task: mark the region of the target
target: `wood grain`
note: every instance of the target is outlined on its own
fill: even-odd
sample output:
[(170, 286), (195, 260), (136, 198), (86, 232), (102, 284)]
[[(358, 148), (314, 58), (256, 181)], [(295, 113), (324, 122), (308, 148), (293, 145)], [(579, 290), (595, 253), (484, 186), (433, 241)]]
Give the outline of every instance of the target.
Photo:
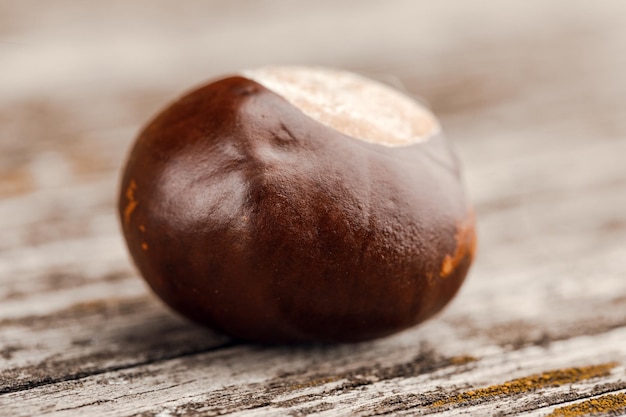
[[(626, 392), (626, 82), (626, 3), (617, 1), (477, 2), (368, 1), (318, 2), (265, 1), (147, 2), (53, 0), (45, 3), (11, 0), (0, 3), (0, 243), (0, 415), (198, 416), (203, 415), (543, 415), (590, 398), (613, 406), (613, 414), (623, 413), (617, 394)], [(157, 109), (193, 85), (223, 72), (275, 63), (330, 65), (356, 70), (419, 96), (433, 107), (463, 161), (467, 185), (479, 220), (479, 257), (461, 293), (443, 314), (418, 328), (382, 340), (354, 345), (276, 347), (244, 345), (200, 328), (169, 312), (146, 288), (128, 259), (114, 213), (119, 171), (136, 131)]]

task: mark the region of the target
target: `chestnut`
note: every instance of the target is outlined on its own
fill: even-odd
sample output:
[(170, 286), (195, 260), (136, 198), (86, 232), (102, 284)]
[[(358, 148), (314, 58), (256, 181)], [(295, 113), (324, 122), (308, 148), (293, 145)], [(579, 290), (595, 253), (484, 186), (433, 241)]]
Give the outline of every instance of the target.
[(458, 162), (445, 139), (435, 116), (414, 100), (386, 86), (351, 73), (329, 69), (298, 67), (272, 67), (253, 70), (214, 81), (183, 96), (159, 113), (138, 136), (124, 170), (119, 200), (119, 215), (129, 250), (144, 279), (165, 303), (187, 317), (236, 338), (259, 342), (354, 342), (385, 336), (419, 323), (440, 311), (458, 291), (471, 264), (475, 245), (474, 219), (463, 189)]

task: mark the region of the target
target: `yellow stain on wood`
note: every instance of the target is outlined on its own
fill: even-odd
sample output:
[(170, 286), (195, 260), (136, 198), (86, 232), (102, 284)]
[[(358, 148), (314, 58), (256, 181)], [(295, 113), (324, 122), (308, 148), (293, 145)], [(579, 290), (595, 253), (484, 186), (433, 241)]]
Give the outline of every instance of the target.
[(135, 197), (135, 192), (137, 188), (136, 182), (133, 180), (131, 180), (126, 190), (125, 196), (128, 201), (124, 211), (124, 225), (127, 227), (130, 221), (130, 217), (137, 206), (138, 202)]
[(456, 269), (459, 264), (469, 255), (470, 259), (474, 257), (477, 243), (475, 229), (475, 221), (474, 214), (470, 213), (466, 222), (459, 225), (455, 236), (456, 246), (454, 253), (452, 255), (448, 254), (444, 258), (439, 274), (441, 278), (445, 278), (451, 275)]
[(626, 414), (626, 393), (621, 393), (617, 394), (610, 394), (591, 399), (567, 406), (557, 408), (546, 417), (571, 417), (582, 416), (605, 415), (611, 413), (611, 415)]
[(434, 402), (430, 407), (438, 407), (451, 404), (457, 404), (475, 400), (488, 399), (524, 393), (547, 387), (554, 387), (577, 382), (593, 378), (605, 376), (609, 375), (611, 371), (618, 363), (611, 362), (603, 364), (581, 367), (566, 368), (562, 369), (548, 371), (541, 374), (537, 374), (508, 381), (502, 384), (471, 390)]
[(464, 365), (470, 363), (477, 361), (477, 358), (474, 357), (469, 355), (465, 355), (463, 356), (456, 356), (449, 358), (450, 364), (458, 366)]
[(143, 250), (145, 251), (148, 250), (148, 244), (144, 242), (144, 243), (141, 244), (142, 251)]
[(338, 381), (340, 378), (333, 376), (323, 377), (310, 380), (295, 384), (290, 385), (289, 388), (292, 390), (298, 390), (308, 388), (315, 387)]

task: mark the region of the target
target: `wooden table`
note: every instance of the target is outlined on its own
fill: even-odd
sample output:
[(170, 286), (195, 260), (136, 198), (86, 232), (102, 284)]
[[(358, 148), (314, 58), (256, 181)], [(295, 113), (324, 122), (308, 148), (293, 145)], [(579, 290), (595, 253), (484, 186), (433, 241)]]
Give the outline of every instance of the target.
[[(465, 1), (213, 1), (209, 2), (34, 0), (3, 0), (0, 11), (0, 416), (53, 416), (344, 415), (567, 415), (626, 414), (626, 1), (553, 1), (537, 2)], [(462, 291), (444, 313), (417, 328), (371, 343), (334, 346), (257, 346), (238, 343), (198, 327), (171, 313), (149, 292), (128, 259), (114, 211), (120, 166), (138, 129), (154, 112), (186, 89), (216, 75), (244, 67), (296, 63), (343, 67), (383, 80), (429, 101), (464, 161), (467, 185), (478, 215), (480, 239), (479, 256)]]

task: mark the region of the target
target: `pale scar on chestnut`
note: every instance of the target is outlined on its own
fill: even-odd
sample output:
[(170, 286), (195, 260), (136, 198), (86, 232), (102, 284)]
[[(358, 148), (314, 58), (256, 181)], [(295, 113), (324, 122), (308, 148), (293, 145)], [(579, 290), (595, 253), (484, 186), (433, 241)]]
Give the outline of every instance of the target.
[(321, 68), (293, 67), (267, 67), (258, 69), (244, 71), (243, 75), (250, 78), (283, 97), (308, 116), (323, 124), (360, 140), (384, 146), (403, 146), (426, 141), (441, 130), (438, 120), (426, 109), (414, 100), (384, 85), (347, 72)]
[(130, 255), (149, 286), (172, 309), (190, 319), (238, 339), (269, 343), (331, 342), (356, 342), (385, 336), (407, 329), (437, 314), (453, 299), (468, 273), (475, 251), (474, 218), (464, 189), (459, 163), (435, 115), (414, 99), (387, 86), (355, 74), (333, 69), (298, 67), (268, 67), (221, 78), (195, 89), (167, 106), (146, 125), (137, 138), (124, 169), (118, 199), (118, 212)]

